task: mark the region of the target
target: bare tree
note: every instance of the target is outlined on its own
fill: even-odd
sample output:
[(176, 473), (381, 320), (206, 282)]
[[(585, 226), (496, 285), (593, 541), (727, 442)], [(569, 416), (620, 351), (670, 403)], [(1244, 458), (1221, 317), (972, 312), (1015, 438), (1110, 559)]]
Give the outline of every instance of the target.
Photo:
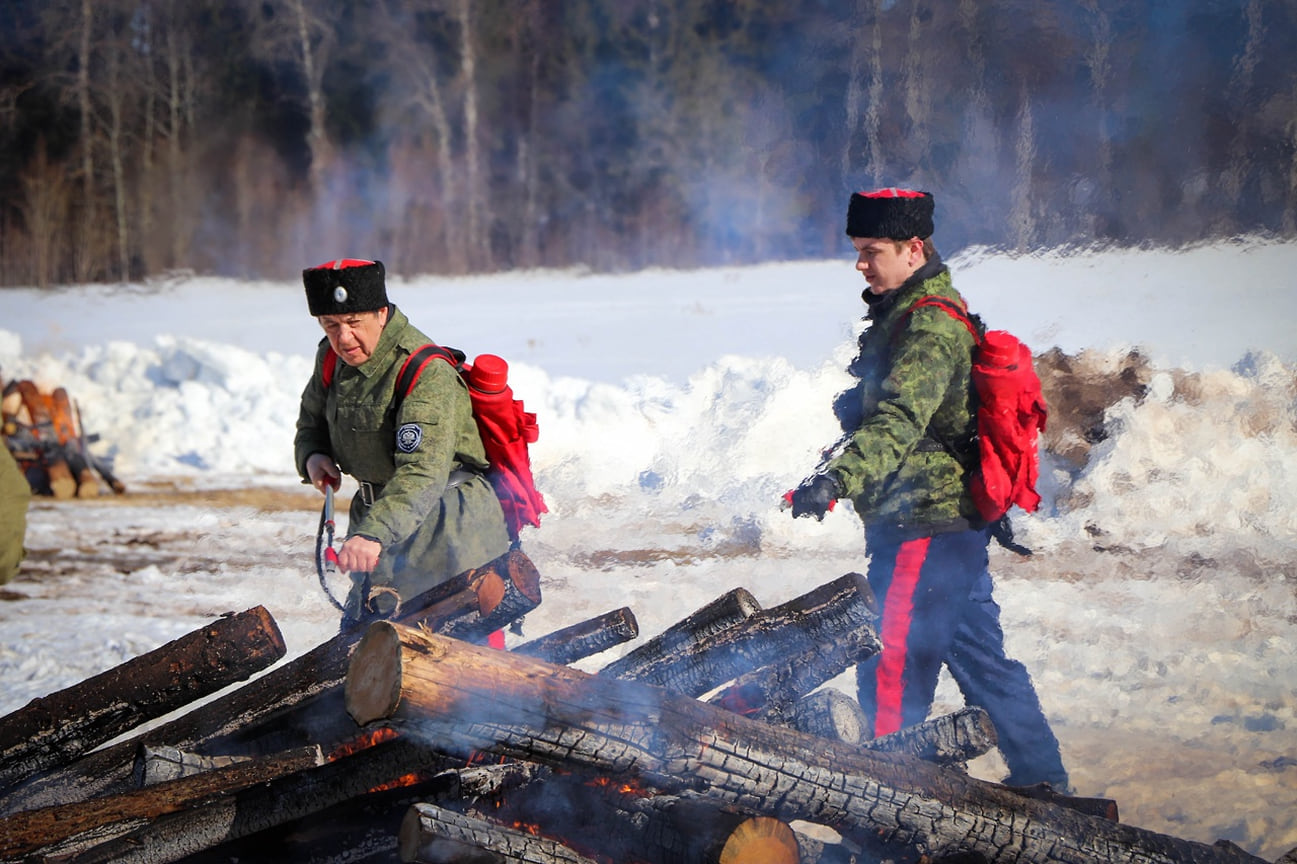
[(931, 114), (931, 96), (925, 70), (926, 54), (925, 50), (932, 36), (925, 27), (922, 5), (925, 0), (913, 0), (909, 21), (906, 52), (903, 67), (903, 87), (905, 111), (909, 122), (906, 138), (906, 149), (912, 153), (912, 164), (917, 167), (925, 162), (930, 149), (929, 119)]
[(35, 157), (24, 172), (22, 178), (22, 196), (19, 207), (27, 233), (27, 251), (35, 284), (42, 289), (49, 286), (58, 267), (57, 256), (61, 245), (72, 188), (65, 170), (48, 159), (45, 146), (43, 142), (38, 145)]
[(309, 189), (313, 195), (323, 194), (325, 173), (330, 162), (331, 150), (326, 127), (328, 108), (324, 85), (324, 79), (337, 38), (337, 17), (340, 5), (329, 0), (248, 0), (255, 24), (254, 50), (261, 56), (273, 60), (290, 58), (299, 74), (308, 121), (306, 143), (310, 158), (309, 175)]
[(1254, 168), (1251, 146), (1254, 125), (1250, 117), (1252, 90), (1263, 37), (1262, 0), (1247, 0), (1241, 10), (1247, 27), (1244, 43), (1235, 59), (1227, 91), (1232, 112), (1234, 134), (1229, 144), (1226, 162), (1220, 177), (1220, 187), (1226, 206), (1217, 209), (1218, 220), (1216, 228), (1221, 231), (1230, 230), (1237, 221), (1235, 211), (1243, 196), (1243, 189)]
[[(447, 84), (443, 79), (441, 58), (431, 46), (419, 40), (420, 33), (414, 22), (420, 12), (441, 12), (440, 0), (407, 0), (401, 3), (384, 0), (380, 6), (383, 24), (382, 41), (387, 50), (383, 54), (387, 59), (395, 85), (391, 92), (403, 95), (392, 107), (398, 115), (413, 107), (428, 125), (435, 142), (434, 149), (437, 172), (430, 182), (438, 199), (442, 217), (438, 257), (451, 272), (465, 272), (468, 268), (465, 234), (466, 226), (454, 215), (467, 192), (460, 187), (455, 166), (455, 147), (446, 94)], [(418, 205), (416, 200), (406, 206)]]
[(1033, 179), (1037, 153), (1033, 111), (1030, 89), (1025, 81), (1020, 85), (1015, 152), (1016, 179), (1012, 187), (1009, 220), (1010, 238), (1014, 248), (1020, 251), (1028, 249), (1036, 241), (1037, 231), (1033, 209)]
[(470, 0), (454, 0), (453, 6), (460, 33), (460, 77), (462, 84), (466, 175), (467, 235), (470, 266), (477, 269), (487, 267), (489, 256), (489, 239), (487, 228), (491, 222), (490, 197), (481, 163), (482, 142), (480, 138), (478, 96), (476, 35)]
[(96, 135), (92, 119), (90, 85), (91, 48), (94, 11), (92, 0), (81, 0), (78, 32), (76, 76), (76, 94), (81, 124), (81, 164), (82, 198), (80, 203), (81, 235), (73, 250), (74, 272), (77, 281), (84, 282), (89, 280), (92, 264), (90, 238), (94, 235), (95, 217), (93, 205), (96, 200), (93, 147)]

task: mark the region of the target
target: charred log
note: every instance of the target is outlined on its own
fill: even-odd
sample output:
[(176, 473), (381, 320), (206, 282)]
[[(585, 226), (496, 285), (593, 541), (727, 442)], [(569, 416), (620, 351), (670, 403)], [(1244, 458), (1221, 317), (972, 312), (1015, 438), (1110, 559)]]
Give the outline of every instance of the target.
[(804, 714), (808, 706), (798, 707), (798, 700), (849, 668), (876, 654), (882, 648), (870, 616), (823, 643), (803, 644), (800, 650), (790, 651), (769, 664), (740, 676), (730, 685), (707, 701), (742, 715), (782, 725), (794, 725), (794, 714), (800, 711)]
[(984, 709), (969, 707), (863, 743), (866, 748), (881, 751), (903, 753), (928, 761), (944, 764), (961, 765), (988, 752), (996, 746), (997, 738), (995, 729)]
[(400, 861), (427, 864), (557, 864), (597, 864), (560, 843), (533, 834), (462, 814), (424, 802), (411, 808), (401, 826), (399, 848)]
[(173, 780), (194, 776), (242, 762), (252, 761), (252, 756), (208, 756), (165, 746), (152, 747), (145, 745), (141, 749), (136, 761), (135, 775), (139, 778), (139, 785), (146, 787)]
[(321, 764), (321, 753), (317, 747), (229, 766), (199, 775), (168, 782), (149, 788), (68, 805), (55, 806), (19, 813), (0, 819), (0, 858), (10, 858), (114, 825), (146, 822), (196, 805), (214, 796), (232, 794), (255, 784), (262, 783)]
[(555, 773), (543, 781), (528, 786), (519, 794), (510, 795), (490, 816), (501, 823), (532, 825), (544, 836), (571, 839), (574, 850), (608, 861), (650, 861), (677, 864), (714, 864), (733, 861), (762, 861), (771, 864), (798, 864), (799, 856), (795, 834), (786, 823), (724, 802), (688, 793), (680, 795), (649, 794), (649, 790), (600, 776)]
[(632, 611), (627, 607), (622, 607), (591, 619), (559, 630), (516, 647), (513, 652), (559, 665), (567, 665), (636, 638), (639, 632), (638, 623)]
[(873, 596), (864, 577), (856, 573), (850, 573), (779, 606), (758, 611), (738, 623), (696, 640), (687, 652), (678, 652), (672, 660), (641, 671), (634, 680), (663, 687), (680, 694), (697, 697), (718, 686), (752, 670), (778, 663), (788, 654), (803, 655), (829, 645), (842, 634), (872, 625), (876, 612)]
[(869, 721), (858, 701), (833, 688), (826, 688), (805, 697), (794, 705), (785, 724), (804, 733), (842, 742), (846, 744), (859, 744), (869, 738)]
[[(237, 689), (196, 708), (162, 726), (87, 755), (68, 766), (25, 782), (0, 801), (0, 814), (82, 800), (95, 796), (127, 791), (138, 785), (132, 769), (141, 746), (167, 746), (213, 754), (247, 753), (253, 742), (262, 741), (261, 753), (348, 737), (353, 730), (342, 708), (341, 686), (350, 655), (361, 635), (358, 630), (343, 633)], [(447, 620), (487, 619), (483, 626), (495, 629), (513, 618), (516, 607), (503, 610), (491, 600), (505, 596), (504, 577), (514, 573), (526, 582), (536, 570), (517, 550), (491, 564), (453, 578), (406, 604), (400, 622), (437, 630)]]
[(425, 795), (433, 802), (444, 802), (481, 799), (498, 800), (507, 793), (548, 777), (552, 769), (534, 763), (511, 761), (497, 764), (447, 770), (435, 776), (425, 787)]
[(1069, 796), (1055, 790), (1048, 784), (1042, 783), (1031, 786), (1011, 786), (1005, 787), (1016, 794), (1062, 806), (1114, 822), (1119, 821), (1119, 808), (1113, 799)]
[(677, 694), (629, 682), (611, 680), (504, 652), (491, 651), (385, 622), (372, 625), (353, 657), (346, 684), (347, 708), (360, 724), (386, 718), (448, 752), (488, 750), (509, 757), (633, 777), (663, 790), (704, 789), (710, 797), (789, 822), (799, 820), (828, 825), (855, 842), (938, 858), (1047, 864), (1137, 861), (1153, 864), (1261, 862), (1235, 848), (1204, 845), (1100, 819), (1014, 793), (1003, 787), (905, 755), (864, 750), (750, 720)]
[(106, 842), (46, 859), (61, 864), (89, 864), (93, 862), (139, 862), (143, 864), (165, 864), (290, 822), (396, 783), (414, 782), (447, 766), (444, 758), (430, 748), (398, 737), (356, 750), (323, 765), (249, 787), (161, 817), (140, 828)]
[(739, 623), (759, 611), (761, 606), (746, 589), (738, 588), (726, 593), (601, 669), (599, 674), (609, 677), (630, 680), (653, 675), (656, 668), (678, 662), (678, 655), (690, 653), (693, 646), (699, 641)]
[(517, 548), (512, 550), (479, 570), (469, 571), (468, 581), (476, 583), (477, 609), (462, 615), (442, 618), (434, 630), (445, 635), (468, 642), (483, 643), (493, 631), (498, 630), (521, 618), (538, 606), (542, 600), (539, 573), (531, 560)]
[(267, 610), (259, 606), (238, 614), (222, 617), (186, 635), (66, 689), (35, 700), (0, 721), (0, 791), (38, 772), (71, 762), (97, 746), (130, 729), (247, 678), (283, 658), (286, 648), (281, 633)]

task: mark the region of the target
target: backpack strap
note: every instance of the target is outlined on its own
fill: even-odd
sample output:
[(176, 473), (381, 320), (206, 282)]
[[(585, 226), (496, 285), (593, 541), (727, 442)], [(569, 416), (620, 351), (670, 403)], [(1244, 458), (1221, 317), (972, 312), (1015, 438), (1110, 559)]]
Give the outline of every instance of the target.
[(326, 351), (322, 360), (321, 375), (323, 388), (327, 391), (331, 385), (336, 369), (338, 356), (330, 344)]
[(430, 362), (436, 359), (444, 360), (458, 371), (462, 369), (466, 355), (457, 349), (448, 348), (432, 343), (428, 343), (415, 350), (405, 361), (398, 376), (395, 389), (393, 407), (398, 410), (403, 399), (412, 391), (422, 372)]
[(972, 336), (976, 344), (981, 345), (982, 337), (968, 312), (964, 304), (938, 295), (925, 295), (915, 302), (906, 313), (906, 318), (916, 309), (922, 307), (934, 307), (940, 309), (963, 324)]

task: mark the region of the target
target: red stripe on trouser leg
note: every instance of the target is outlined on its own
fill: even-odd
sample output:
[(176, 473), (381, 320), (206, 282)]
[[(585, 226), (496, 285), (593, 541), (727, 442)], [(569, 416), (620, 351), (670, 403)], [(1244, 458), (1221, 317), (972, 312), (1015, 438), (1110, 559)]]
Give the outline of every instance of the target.
[(876, 696), (877, 702), (873, 733), (876, 737), (892, 733), (901, 728), (904, 690), (904, 676), (915, 593), (920, 573), (928, 551), (930, 538), (921, 538), (903, 543), (898, 550), (891, 580), (886, 592), (881, 627), (882, 649), (876, 671)]

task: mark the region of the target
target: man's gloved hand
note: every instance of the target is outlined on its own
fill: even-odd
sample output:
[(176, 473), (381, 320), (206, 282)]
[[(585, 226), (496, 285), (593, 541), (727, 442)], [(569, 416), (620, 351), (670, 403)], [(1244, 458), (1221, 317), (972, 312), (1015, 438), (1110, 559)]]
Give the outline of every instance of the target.
[(830, 474), (817, 474), (803, 481), (801, 485), (786, 496), (790, 504), (794, 518), (806, 515), (811, 515), (821, 522), (826, 512), (832, 509), (842, 490), (837, 480)]

